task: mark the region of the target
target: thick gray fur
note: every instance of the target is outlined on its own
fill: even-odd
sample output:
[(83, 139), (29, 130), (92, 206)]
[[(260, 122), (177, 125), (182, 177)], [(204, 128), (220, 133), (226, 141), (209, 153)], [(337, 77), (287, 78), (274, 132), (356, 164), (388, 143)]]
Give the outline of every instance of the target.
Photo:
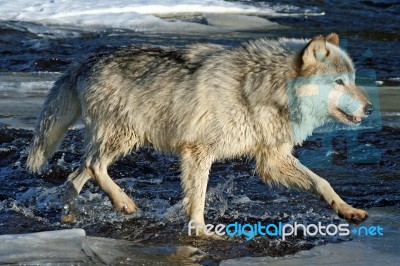
[[(365, 106), (369, 104), (367, 97), (355, 84), (354, 69), (350, 58), (338, 46), (338, 38), (335, 33), (325, 38), (321, 36), (308, 40), (282, 38), (275, 40), (261, 39), (245, 43), (238, 47), (231, 48), (210, 44), (196, 44), (181, 48), (145, 46), (124, 47), (113, 52), (92, 56), (81, 63), (72, 66), (55, 84), (48, 95), (38, 121), (28, 158), (27, 167), (34, 172), (43, 171), (47, 160), (57, 148), (69, 126), (82, 116), (86, 126), (86, 149), (82, 165), (71, 174), (68, 182), (78, 193), (89, 178), (94, 178), (119, 210), (130, 213), (136, 210), (136, 205), (108, 175), (107, 167), (120, 157), (141, 146), (150, 145), (160, 151), (179, 155), (182, 163), (183, 201), (190, 219), (199, 225), (204, 225), (204, 210), (206, 189), (210, 167), (213, 161), (247, 155), (256, 159), (257, 171), (266, 183), (278, 183), (307, 190), (326, 200), (339, 215), (351, 221), (363, 221), (367, 216), (366, 212), (349, 206), (336, 194), (327, 181), (318, 176), (302, 165), (291, 153), (293, 146), (305, 140), (315, 128), (331, 120), (336, 120), (348, 124), (365, 117)], [(360, 103), (360, 107), (350, 113), (338, 104), (338, 97), (346, 93)], [(339, 86), (338, 79), (344, 80), (344, 84)]]

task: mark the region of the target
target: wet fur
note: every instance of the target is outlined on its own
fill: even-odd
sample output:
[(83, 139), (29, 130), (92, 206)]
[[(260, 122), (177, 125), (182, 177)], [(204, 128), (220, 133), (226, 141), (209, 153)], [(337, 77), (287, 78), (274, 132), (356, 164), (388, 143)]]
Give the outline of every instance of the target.
[[(94, 55), (80, 64), (72, 66), (55, 84), (49, 93), (38, 121), (27, 162), (27, 168), (37, 173), (44, 168), (47, 160), (56, 149), (67, 129), (79, 116), (83, 117), (86, 127), (86, 149), (82, 165), (71, 174), (67, 183), (76, 196), (89, 178), (94, 178), (118, 209), (128, 214), (136, 210), (136, 205), (108, 175), (107, 167), (120, 157), (141, 146), (150, 145), (160, 151), (179, 155), (181, 160), (183, 199), (189, 218), (199, 225), (204, 224), (204, 209), (209, 170), (213, 161), (247, 155), (256, 159), (256, 168), (263, 181), (304, 189), (322, 198), (342, 217), (357, 222), (364, 220), (367, 216), (366, 212), (349, 206), (336, 194), (327, 181), (318, 176), (302, 165), (291, 153), (294, 145), (299, 144), (312, 134), (313, 129), (331, 120), (340, 120), (334, 109), (330, 110), (327, 106), (337, 107), (332, 99), (301, 97), (295, 93), (299, 86), (296, 78), (310, 78), (310, 84), (321, 82), (314, 78), (323, 75), (346, 75), (350, 80), (346, 89), (339, 88), (334, 84), (328, 85), (328, 89), (340, 93), (348, 92), (364, 104), (368, 102), (367, 98), (354, 83), (354, 71), (350, 58), (339, 48), (337, 35), (331, 34), (326, 38), (319, 36), (310, 41), (298, 39), (257, 40), (248, 42), (236, 48), (226, 48), (222, 46), (209, 44), (197, 44), (181, 48), (143, 46), (123, 47), (112, 53)], [(325, 104), (322, 111), (321, 101)]]

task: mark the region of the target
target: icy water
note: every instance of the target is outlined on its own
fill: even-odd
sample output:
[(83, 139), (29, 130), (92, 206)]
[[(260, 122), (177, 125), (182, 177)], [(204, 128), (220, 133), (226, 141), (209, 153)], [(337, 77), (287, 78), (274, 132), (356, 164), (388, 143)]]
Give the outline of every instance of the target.
[[(43, 6), (19, 7), (27, 13), (9, 17), (8, 6), (0, 4), (0, 13), (4, 15), (0, 26), (0, 234), (24, 233), (73, 228), (83, 228), (89, 236), (128, 240), (148, 246), (167, 246), (186, 245), (196, 247), (210, 255), (202, 264), (217, 264), (221, 261), (234, 258), (247, 258), (223, 263), (240, 265), (244, 260), (260, 264), (274, 261), (246, 257), (280, 257), (293, 254), (304, 254), (313, 247), (349, 243), (345, 248), (357, 247), (358, 237), (306, 236), (301, 235), (282, 240), (278, 237), (258, 237), (248, 242), (242, 237), (234, 237), (223, 241), (195, 239), (187, 236), (186, 220), (182, 210), (178, 159), (157, 153), (150, 149), (142, 149), (121, 159), (110, 168), (110, 175), (138, 204), (141, 212), (128, 216), (115, 212), (107, 198), (93, 181), (84, 188), (78, 199), (79, 217), (74, 225), (60, 224), (62, 185), (70, 172), (77, 166), (82, 153), (82, 129), (80, 124), (74, 126), (51, 161), (48, 172), (42, 175), (31, 175), (24, 170), (26, 155), (36, 117), (44, 97), (54, 81), (69, 64), (90, 54), (120, 46), (140, 43), (173, 46), (181, 46), (196, 42), (210, 42), (233, 46), (252, 38), (265, 37), (306, 37), (337, 32), (356, 63), (358, 74), (372, 73), (375, 80), (369, 81), (378, 109), (374, 119), (368, 120), (362, 131), (345, 131), (335, 126), (321, 129), (301, 147), (296, 147), (295, 154), (303, 163), (328, 180), (336, 190), (348, 203), (371, 211), (370, 225), (382, 224), (388, 232), (399, 230), (400, 186), (400, 116), (398, 112), (400, 71), (400, 5), (390, 1), (341, 1), (317, 1), (312, 5), (307, 1), (282, 1), (278, 4), (266, 1), (229, 1), (228, 4), (250, 6), (258, 16), (231, 15), (228, 11), (218, 15), (185, 12), (153, 15), (143, 14), (150, 24), (131, 24), (112, 24), (117, 20), (111, 14), (94, 14), (86, 21), (87, 15), (74, 19), (68, 16), (70, 24), (54, 25), (52, 5), (58, 1), (43, 1)], [(277, 187), (270, 188), (262, 183), (254, 172), (254, 162), (245, 157), (230, 161), (221, 161), (214, 164), (211, 172), (206, 205), (206, 218), (208, 223), (262, 223), (293, 222), (336, 224), (344, 223), (325, 203), (304, 192)], [(399, 234), (388, 234), (381, 238), (369, 238), (372, 243), (384, 243), (388, 248), (400, 245)], [(36, 19), (34, 9), (44, 9), (47, 20)], [(380, 250), (375, 244), (368, 247), (374, 250)], [(24, 1), (12, 1), (7, 5), (16, 4)], [(158, 1), (137, 1), (144, 4)], [(101, 5), (90, 10), (101, 10)]]

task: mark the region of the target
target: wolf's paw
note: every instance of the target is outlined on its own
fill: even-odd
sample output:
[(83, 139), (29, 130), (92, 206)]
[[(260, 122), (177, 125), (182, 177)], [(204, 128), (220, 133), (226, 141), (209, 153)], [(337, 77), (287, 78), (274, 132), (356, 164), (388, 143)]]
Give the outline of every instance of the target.
[(62, 211), (61, 219), (61, 223), (68, 224), (73, 224), (79, 216), (74, 206), (72, 205), (65, 204)]
[(118, 208), (122, 213), (127, 214), (131, 214), (137, 211), (138, 209), (138, 208), (134, 202), (133, 201), (129, 201), (131, 202), (121, 203), (123, 204), (121, 208)]
[(353, 223), (360, 223), (364, 221), (368, 218), (368, 214), (365, 210), (357, 209), (347, 204), (343, 204), (336, 207), (334, 201), (332, 204), (333, 210), (334, 208), (340, 218), (346, 219), (348, 222)]
[(363, 210), (350, 207), (350, 208), (343, 210), (338, 213), (339, 217), (343, 218), (352, 223), (360, 223), (364, 221), (368, 218), (368, 214), (367, 212)]
[(78, 216), (78, 212), (76, 206), (76, 199), (71, 199), (68, 201), (66, 201), (66, 197), (64, 197), (64, 205), (62, 209), (61, 219), (61, 223), (71, 224), (75, 222), (75, 221)]
[(74, 223), (75, 220), (75, 216), (72, 214), (68, 214), (66, 215), (62, 215), (61, 220), (61, 222), (66, 224), (70, 224)]
[(138, 210), (137, 206), (136, 205), (133, 201), (133, 200), (128, 197), (123, 191), (120, 192), (122, 192), (118, 197), (114, 197), (113, 196), (112, 201), (116, 209), (120, 211), (125, 214), (129, 214), (133, 213)]

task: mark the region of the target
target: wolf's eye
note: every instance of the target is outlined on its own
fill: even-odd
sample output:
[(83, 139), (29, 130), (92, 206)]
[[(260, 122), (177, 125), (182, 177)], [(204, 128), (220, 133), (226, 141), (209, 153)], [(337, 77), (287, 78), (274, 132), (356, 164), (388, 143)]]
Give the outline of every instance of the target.
[(336, 83), (340, 85), (344, 85), (344, 83), (342, 79), (338, 79), (334, 81), (336, 82)]

